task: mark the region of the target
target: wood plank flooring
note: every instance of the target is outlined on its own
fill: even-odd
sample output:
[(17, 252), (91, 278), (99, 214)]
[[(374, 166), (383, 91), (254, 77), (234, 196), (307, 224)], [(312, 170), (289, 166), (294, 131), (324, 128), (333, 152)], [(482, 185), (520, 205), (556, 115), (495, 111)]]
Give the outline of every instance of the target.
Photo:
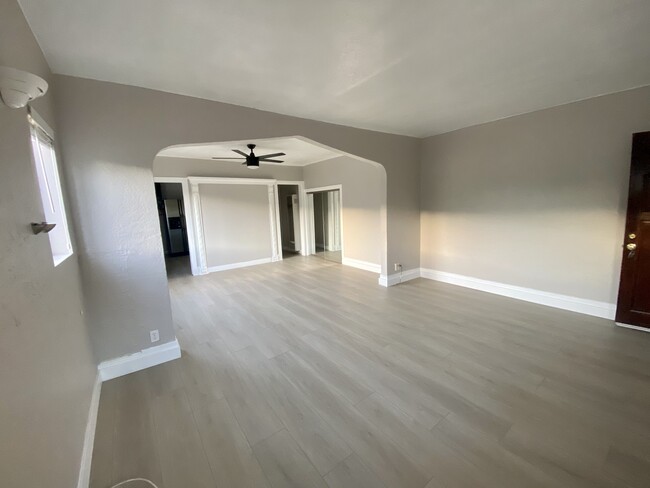
[(91, 488), (106, 488), (126, 477), (148, 477), (162, 488), (316, 487), (321, 488), (591, 487), (650, 487), (650, 334), (617, 328), (613, 322), (421, 279), (387, 289), (380, 287), (374, 274), (318, 259), (297, 256), (277, 263), (195, 277), (188, 276), (181, 265), (170, 263), (170, 288), (176, 332), (183, 351), (182, 359), (103, 383), (91, 476)]

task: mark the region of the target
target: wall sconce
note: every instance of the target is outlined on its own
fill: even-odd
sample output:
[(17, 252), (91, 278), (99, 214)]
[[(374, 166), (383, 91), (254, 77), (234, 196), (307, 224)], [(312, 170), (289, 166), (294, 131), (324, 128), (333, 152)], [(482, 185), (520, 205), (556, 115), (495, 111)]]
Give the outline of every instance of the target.
[(21, 108), (26, 106), (28, 102), (44, 95), (48, 91), (48, 86), (47, 82), (38, 76), (28, 72), (5, 66), (0, 66), (0, 98), (4, 104), (11, 108)]

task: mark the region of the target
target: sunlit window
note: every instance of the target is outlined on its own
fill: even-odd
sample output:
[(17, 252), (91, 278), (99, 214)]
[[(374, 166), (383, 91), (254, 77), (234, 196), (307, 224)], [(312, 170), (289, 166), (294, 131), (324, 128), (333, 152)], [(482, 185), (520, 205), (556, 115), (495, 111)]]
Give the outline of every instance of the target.
[(51, 131), (44, 123), (39, 123), (38, 116), (33, 113), (28, 117), (31, 125), (31, 143), (45, 219), (47, 223), (52, 223), (56, 225), (48, 234), (55, 267), (73, 254), (66, 216), (53, 138)]

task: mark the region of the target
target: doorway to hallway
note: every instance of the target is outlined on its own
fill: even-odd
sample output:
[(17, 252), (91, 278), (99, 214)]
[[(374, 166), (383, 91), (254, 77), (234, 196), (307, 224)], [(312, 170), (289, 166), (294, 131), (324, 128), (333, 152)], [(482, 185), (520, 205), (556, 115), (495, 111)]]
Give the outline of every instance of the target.
[(342, 263), (343, 253), (341, 202), (341, 186), (337, 186), (307, 190), (310, 223), (313, 254), (329, 261)]

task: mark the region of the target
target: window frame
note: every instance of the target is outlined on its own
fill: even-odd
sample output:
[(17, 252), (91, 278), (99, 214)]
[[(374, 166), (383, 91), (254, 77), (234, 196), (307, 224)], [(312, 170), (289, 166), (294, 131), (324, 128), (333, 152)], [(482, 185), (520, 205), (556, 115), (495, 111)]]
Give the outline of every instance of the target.
[(46, 222), (56, 224), (55, 228), (48, 234), (54, 267), (56, 267), (74, 254), (66, 212), (53, 132), (34, 111), (30, 110), (28, 117), (30, 128), (30, 147), (38, 184), (39, 194)]

